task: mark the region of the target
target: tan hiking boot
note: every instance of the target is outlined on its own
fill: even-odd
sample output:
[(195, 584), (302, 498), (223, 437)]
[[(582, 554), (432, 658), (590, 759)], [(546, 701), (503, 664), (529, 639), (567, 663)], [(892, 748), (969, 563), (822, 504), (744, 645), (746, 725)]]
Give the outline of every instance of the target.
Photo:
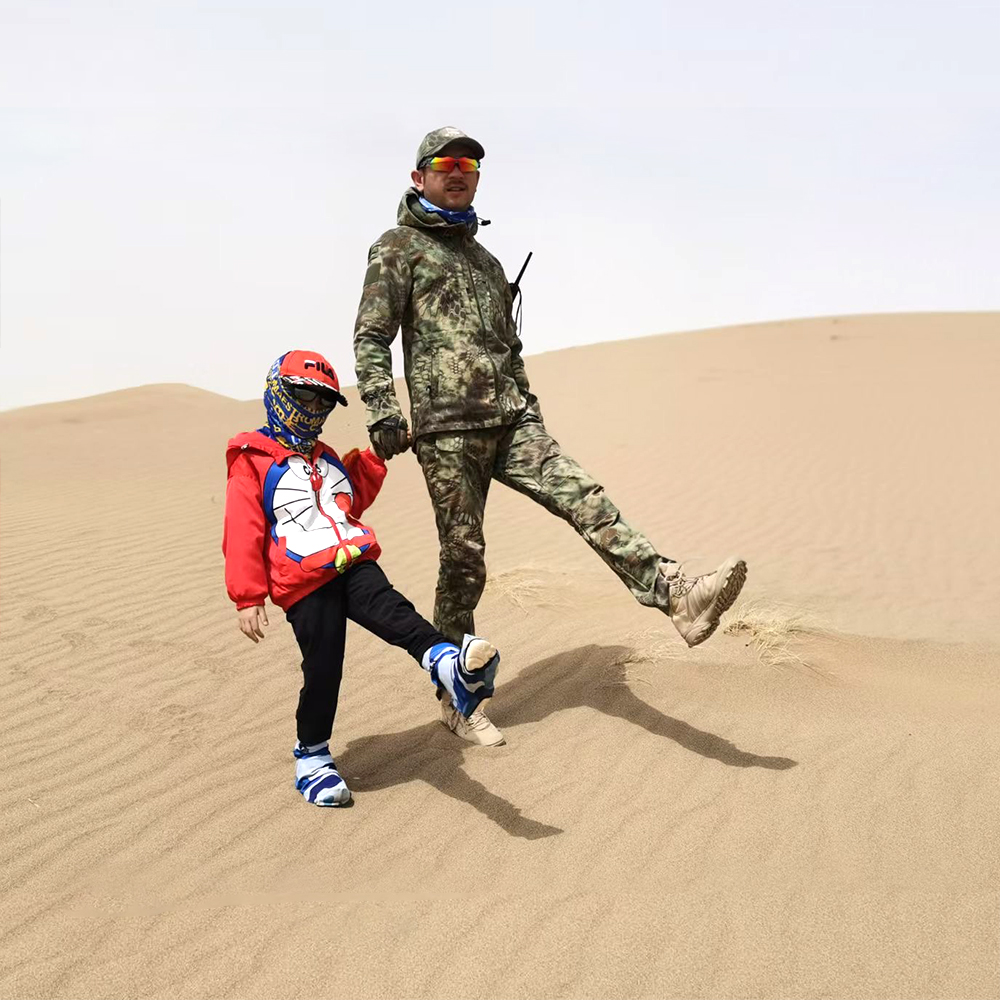
[(465, 718), (454, 707), (446, 695), (441, 701), (441, 722), (459, 737), (473, 744), (481, 746), (497, 746), (505, 743), (504, 735), (495, 727), (481, 710), (477, 709), (469, 718)]
[(661, 562), (656, 584), (657, 604), (671, 619), (683, 639), (692, 647), (708, 639), (718, 626), (721, 615), (732, 606), (744, 585), (747, 573), (746, 562), (730, 556), (716, 571), (704, 575), (688, 577), (681, 572), (681, 563)]

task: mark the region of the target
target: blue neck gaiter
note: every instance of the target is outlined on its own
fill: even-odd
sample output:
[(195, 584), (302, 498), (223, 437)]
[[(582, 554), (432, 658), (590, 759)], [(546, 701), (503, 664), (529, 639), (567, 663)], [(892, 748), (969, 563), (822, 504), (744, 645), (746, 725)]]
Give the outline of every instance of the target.
[(284, 385), (280, 376), (280, 365), (286, 355), (282, 355), (274, 363), (268, 373), (263, 399), (268, 423), (257, 430), (265, 436), (271, 438), (290, 450), (309, 454), (316, 443), (326, 418), (333, 408), (332, 404), (319, 412), (310, 411), (298, 403)]
[(425, 210), (439, 215), (451, 224), (467, 224), (477, 221), (477, 214), (473, 207), (463, 211), (453, 211), (441, 208), (433, 204), (421, 195), (419, 198), (420, 203)]

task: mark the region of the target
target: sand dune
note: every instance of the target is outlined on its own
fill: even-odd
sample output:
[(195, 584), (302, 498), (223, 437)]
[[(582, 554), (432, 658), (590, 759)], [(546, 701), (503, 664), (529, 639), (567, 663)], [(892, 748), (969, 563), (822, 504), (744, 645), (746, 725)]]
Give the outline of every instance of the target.
[[(486, 517), (490, 579), (477, 624), (504, 652), (492, 716), (509, 740), (497, 750), (466, 749), (437, 722), (431, 682), (404, 655), (353, 629), (333, 751), (357, 798), (346, 811), (310, 808), (292, 789), (293, 708), (300, 677), (292, 632), (276, 609), (266, 641), (255, 648), (239, 634), (223, 588), (220, 540), (227, 437), (259, 423), (260, 403), (241, 403), (184, 386), (153, 386), (0, 414), (0, 644), (2, 891), (0, 895), (0, 996), (14, 998), (413, 997), (990, 998), (998, 996), (998, 719), (1000, 511), (1000, 315), (967, 314), (828, 318), (650, 338), (530, 357), (527, 366), (551, 430), (668, 555), (713, 560), (735, 549), (751, 564), (741, 608), (800, 623), (773, 656), (742, 629), (688, 651), (660, 613), (639, 607), (569, 528), (518, 496), (495, 486)], [(385, 489), (372, 511), (389, 577), (429, 615), (437, 564), (433, 521), (418, 467), (410, 455), (393, 461)], [(341, 450), (364, 442), (363, 414), (354, 389), (325, 437)]]

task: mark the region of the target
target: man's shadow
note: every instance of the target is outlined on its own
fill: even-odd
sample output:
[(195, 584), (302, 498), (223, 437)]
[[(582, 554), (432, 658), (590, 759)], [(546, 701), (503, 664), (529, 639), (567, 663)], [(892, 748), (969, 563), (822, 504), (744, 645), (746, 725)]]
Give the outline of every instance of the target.
[[(788, 758), (757, 755), (739, 750), (732, 742), (667, 715), (640, 700), (627, 685), (627, 666), (635, 651), (628, 647), (589, 645), (546, 658), (527, 667), (509, 682), (498, 685), (496, 705), (490, 705), (489, 715), (500, 728), (508, 730), (522, 724), (540, 721), (552, 713), (582, 705), (624, 720), (674, 742), (689, 751), (733, 767), (758, 767), (785, 771), (798, 763)], [(512, 835), (534, 840), (563, 832), (559, 829), (523, 816), (518, 808), (466, 774), (462, 768), (466, 746), (435, 722), (394, 733), (368, 736), (351, 741), (338, 758), (338, 768), (359, 792), (375, 791), (420, 779), (446, 794), (471, 805)], [(487, 753), (492, 751), (468, 747), (468, 752)]]

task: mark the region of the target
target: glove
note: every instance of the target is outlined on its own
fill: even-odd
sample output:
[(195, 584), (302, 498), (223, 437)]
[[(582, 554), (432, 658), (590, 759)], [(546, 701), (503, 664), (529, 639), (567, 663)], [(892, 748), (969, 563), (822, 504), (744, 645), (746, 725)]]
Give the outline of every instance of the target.
[(406, 419), (400, 416), (390, 416), (379, 420), (369, 428), (369, 434), (375, 454), (382, 460), (387, 460), (409, 449), (411, 444), (410, 436)]

